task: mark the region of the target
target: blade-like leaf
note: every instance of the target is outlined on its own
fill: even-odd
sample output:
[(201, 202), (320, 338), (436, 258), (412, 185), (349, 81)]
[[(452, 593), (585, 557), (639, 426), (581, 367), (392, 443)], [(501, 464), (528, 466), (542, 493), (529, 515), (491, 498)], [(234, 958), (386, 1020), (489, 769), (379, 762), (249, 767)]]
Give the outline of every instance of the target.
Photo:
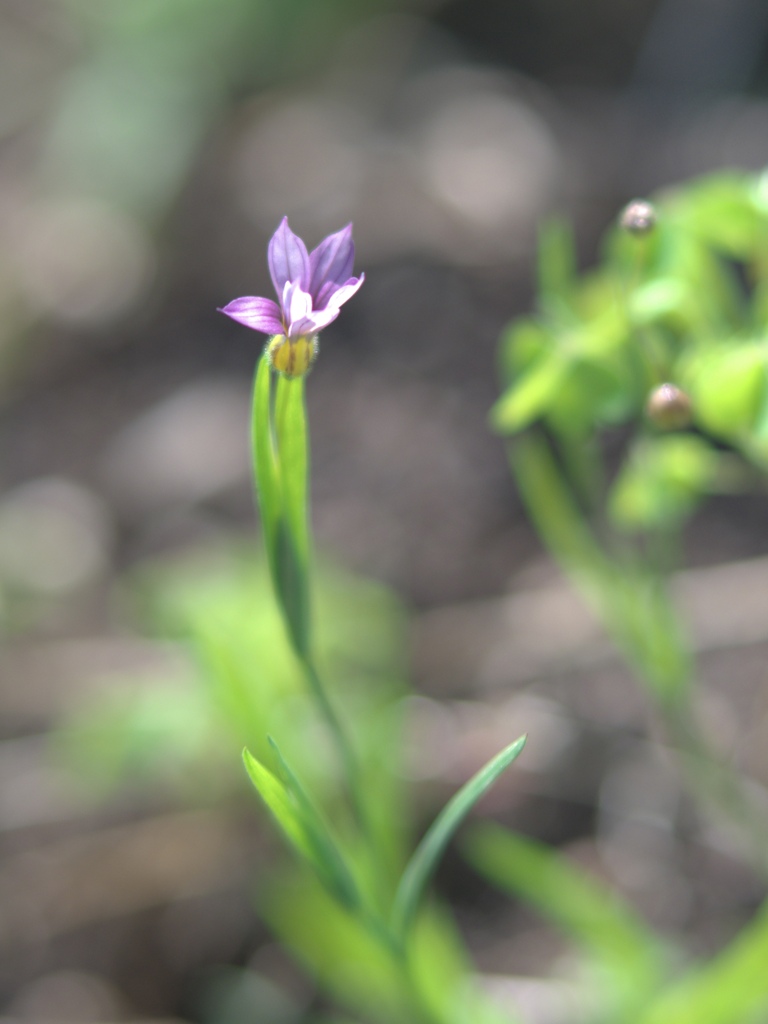
[(570, 359), (568, 355), (557, 351), (545, 355), (518, 377), (494, 405), (490, 414), (491, 426), (503, 435), (517, 433), (544, 415), (555, 402), (558, 392), (567, 376), (570, 369)]
[(511, 1024), (519, 1018), (497, 1009), (475, 983), (471, 967), (451, 915), (443, 908), (429, 906), (420, 917), (412, 935), (409, 953), (409, 976), (404, 980), (403, 964), (370, 929), (364, 917), (346, 913), (310, 877), (297, 878), (295, 873), (271, 876), (262, 894), (260, 909), (273, 931), (321, 981), (323, 988), (359, 1019), (369, 1022), (413, 1024), (417, 1022), (470, 1022), (474, 1024)]
[(328, 878), (333, 878), (333, 888), (342, 903), (351, 908), (360, 905), (360, 897), (353, 877), (323, 817), (310, 799), (298, 778), (286, 761), (273, 738), (269, 736), (268, 740), (278, 762), (283, 783), (294, 798), (301, 814), (308, 839), (313, 851), (315, 864), (322, 867), (322, 873)]
[(635, 443), (611, 490), (607, 511), (616, 526), (628, 532), (676, 526), (686, 519), (714, 486), (719, 465), (718, 454), (712, 446), (698, 436), (685, 434), (641, 439)]
[(470, 810), (521, 752), (527, 737), (522, 736), (498, 754), (489, 762), (452, 797), (430, 827), (412, 856), (402, 876), (394, 901), (392, 921), (394, 932), (404, 938), (412, 922), (425, 887), (451, 837)]
[(666, 990), (639, 1019), (638, 1024), (748, 1024), (765, 1020), (768, 1012), (768, 904), (764, 904), (759, 914), (730, 944), (727, 948), (706, 965), (696, 969)]
[(359, 898), (354, 881), (324, 821), (307, 796), (293, 772), (289, 769), (274, 743), (270, 741), (279, 761), (284, 780), (280, 779), (251, 755), (247, 748), (243, 752), (243, 760), (250, 779), (284, 835), (296, 852), (310, 864), (326, 888), (349, 910), (359, 905)]
[(613, 965), (625, 984), (630, 982), (644, 996), (662, 980), (662, 945), (641, 919), (606, 886), (599, 883), (555, 851), (543, 844), (493, 825), (479, 825), (470, 835), (465, 850), (473, 866), (500, 888), (527, 901), (592, 954), (608, 964)]
[(299, 813), (284, 784), (245, 748), (243, 752), (243, 761), (251, 781), (285, 836), (298, 853), (311, 860), (311, 849)]

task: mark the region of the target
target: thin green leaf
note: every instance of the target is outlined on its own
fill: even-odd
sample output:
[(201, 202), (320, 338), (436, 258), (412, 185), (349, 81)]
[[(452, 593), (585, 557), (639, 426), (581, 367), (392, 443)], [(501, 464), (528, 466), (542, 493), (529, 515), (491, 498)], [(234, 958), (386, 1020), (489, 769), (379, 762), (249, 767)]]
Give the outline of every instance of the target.
[(707, 350), (691, 361), (688, 371), (696, 418), (707, 430), (720, 437), (738, 439), (754, 429), (768, 393), (768, 352), (764, 342), (749, 342), (741, 344), (734, 340), (727, 345), (718, 346)]
[(294, 801), (290, 796), (284, 784), (253, 756), (246, 748), (243, 752), (243, 759), (246, 770), (254, 786), (287, 839), (297, 852), (307, 859), (312, 860), (312, 851)]
[(608, 512), (614, 524), (620, 529), (627, 531), (653, 530), (676, 527), (688, 517), (713, 487), (718, 467), (718, 454), (707, 442), (692, 434), (674, 436), (644, 437), (635, 443), (614, 484), (609, 497)]
[(482, 825), (472, 830), (465, 848), (472, 865), (500, 888), (526, 900), (592, 954), (615, 968), (617, 978), (625, 983), (629, 982), (644, 994), (662, 980), (661, 944), (640, 918), (614, 893), (547, 846), (493, 825)]
[(354, 879), (323, 817), (310, 799), (296, 775), (286, 761), (273, 738), (268, 736), (268, 740), (278, 762), (283, 783), (294, 798), (302, 816), (308, 839), (313, 850), (315, 862), (326, 876), (333, 879), (333, 888), (341, 902), (350, 908), (359, 906), (360, 898)]
[(556, 345), (556, 337), (540, 320), (530, 317), (514, 321), (504, 332), (500, 341), (499, 356), (499, 366), (502, 380), (505, 386), (511, 385), (520, 375), (536, 364), (539, 360), (547, 357)]
[(347, 913), (311, 875), (284, 870), (271, 873), (267, 883), (262, 886), (259, 909), (276, 936), (308, 967), (312, 976), (319, 979), (323, 989), (346, 1009), (367, 1022), (410, 1022), (424, 1019), (413, 1004), (413, 996), (403, 981), (402, 968), (390, 951), (370, 929), (368, 921), (361, 915)]
[(409, 939), (408, 959), (415, 992), (420, 995), (420, 1003), (428, 1010), (431, 1021), (479, 1024), (521, 1024), (520, 1019), (511, 1006), (505, 1005), (503, 1010), (483, 988), (476, 977), (470, 957), (453, 916), (448, 908), (435, 903), (424, 909), (415, 923)]
[(768, 904), (764, 904), (758, 916), (731, 943), (727, 948), (706, 965), (693, 971), (687, 976), (667, 989), (639, 1019), (638, 1024), (743, 1024), (765, 1020), (765, 1014), (768, 1010)]
[(431, 875), (453, 834), (474, 805), (521, 752), (527, 737), (522, 736), (494, 757), (453, 796), (435, 820), (419, 844), (404, 871), (394, 900), (392, 920), (394, 933), (404, 938), (412, 922), (420, 900)]
[(352, 877), (325, 824), (273, 743), (270, 739), (286, 781), (278, 778), (245, 749), (243, 753), (243, 760), (250, 779), (284, 835), (296, 852), (310, 864), (321, 881), (336, 899), (349, 909), (359, 906), (358, 893)]
[(705, 178), (689, 185), (676, 198), (677, 215), (683, 227), (703, 241), (735, 259), (749, 259), (756, 251), (761, 239), (760, 209), (755, 202), (753, 179), (749, 174), (727, 172)]
[(516, 433), (543, 416), (554, 403), (570, 369), (570, 356), (561, 352), (551, 352), (541, 357), (514, 382), (492, 407), (490, 417), (492, 427), (501, 434)]

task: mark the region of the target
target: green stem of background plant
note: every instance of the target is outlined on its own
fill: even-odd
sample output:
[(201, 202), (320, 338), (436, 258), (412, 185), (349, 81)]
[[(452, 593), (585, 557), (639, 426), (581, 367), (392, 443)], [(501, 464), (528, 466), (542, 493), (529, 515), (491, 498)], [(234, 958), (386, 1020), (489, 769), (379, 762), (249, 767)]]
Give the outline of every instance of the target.
[(756, 805), (737, 772), (725, 763), (697, 722), (692, 704), (688, 701), (678, 707), (664, 709), (664, 721), (668, 733), (680, 752), (692, 788), (725, 819), (733, 823), (749, 844), (754, 866), (768, 881), (768, 825), (764, 819), (764, 809)]
[(510, 463), (531, 518), (548, 550), (589, 601), (618, 648), (654, 700), (668, 734), (680, 752), (684, 769), (695, 794), (737, 827), (751, 849), (753, 862), (768, 878), (768, 824), (735, 772), (723, 761), (697, 723), (692, 700), (694, 692), (692, 666), (669, 594), (667, 580), (671, 566), (668, 544), (662, 545), (663, 557), (653, 573), (641, 573), (638, 562), (619, 561), (607, 553), (580, 512), (577, 501), (545, 438), (530, 433), (509, 446)]

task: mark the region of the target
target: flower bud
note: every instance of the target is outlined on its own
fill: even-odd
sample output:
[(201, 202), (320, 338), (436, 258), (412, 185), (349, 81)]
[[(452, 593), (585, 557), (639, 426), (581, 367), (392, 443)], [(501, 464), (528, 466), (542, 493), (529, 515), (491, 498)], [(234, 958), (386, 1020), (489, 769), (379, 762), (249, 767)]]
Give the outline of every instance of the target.
[(654, 229), (656, 222), (656, 211), (651, 203), (642, 199), (634, 199), (625, 206), (619, 218), (619, 223), (622, 229), (633, 235), (640, 236), (646, 235)]
[(664, 430), (678, 430), (683, 429), (689, 425), (691, 421), (692, 404), (688, 395), (674, 384), (664, 383), (654, 389), (650, 394), (647, 400), (645, 410), (647, 418), (656, 426)]
[(281, 333), (270, 338), (267, 348), (268, 358), (273, 369), (289, 378), (295, 378), (302, 377), (308, 373), (318, 354), (318, 342), (317, 335), (302, 335), (292, 338)]

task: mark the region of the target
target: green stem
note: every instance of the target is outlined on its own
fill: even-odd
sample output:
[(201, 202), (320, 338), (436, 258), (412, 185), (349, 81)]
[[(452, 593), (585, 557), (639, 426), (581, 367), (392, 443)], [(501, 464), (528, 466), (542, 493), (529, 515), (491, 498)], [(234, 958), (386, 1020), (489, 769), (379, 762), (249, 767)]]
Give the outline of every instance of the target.
[(437, 1012), (425, 994), (416, 972), (409, 942), (402, 940), (384, 923), (381, 940), (392, 957), (403, 982), (403, 987), (418, 1017), (420, 1024), (457, 1024), (461, 1017), (448, 1016)]
[(678, 748), (691, 786), (698, 796), (739, 828), (753, 850), (753, 860), (768, 877), (768, 828), (762, 823), (762, 815), (737, 775), (718, 756), (696, 722), (692, 704), (693, 684), (691, 665), (676, 622), (676, 612), (666, 588), (669, 551), (663, 551), (654, 574), (629, 561), (612, 559), (599, 543), (582, 515), (545, 439), (529, 435), (520, 439), (510, 450), (510, 461), (529, 514), (554, 558), (585, 595), (618, 648), (651, 693), (669, 735)]
[(406, 951), (399, 959), (399, 966), (405, 989), (409, 994), (416, 1009), (425, 1024), (456, 1024), (451, 1018), (447, 1020), (442, 1016), (437, 1014), (428, 1003), (422, 992), (421, 987), (415, 973), (412, 960)]
[(295, 652), (301, 663), (309, 689), (333, 737), (342, 764), (354, 816), (362, 835), (372, 844), (372, 831), (366, 809), (359, 761), (351, 742), (329, 698), (321, 678), (315, 667), (311, 655), (303, 655), (297, 649)]
[(311, 555), (312, 549), (309, 510), (309, 435), (303, 379), (279, 376), (276, 381), (266, 351), (258, 364), (255, 378), (252, 419), (252, 448), (257, 498), (261, 513), (264, 538), (275, 593), (290, 644), (302, 668), (310, 692), (332, 736), (340, 757), (355, 817), (373, 852), (372, 834), (367, 824), (360, 767), (351, 743), (329, 698), (315, 665), (310, 602)]
[(765, 825), (762, 812), (749, 795), (740, 776), (722, 760), (696, 721), (690, 701), (685, 701), (678, 706), (662, 708), (664, 723), (671, 738), (677, 746), (692, 788), (726, 820), (732, 822), (747, 841), (751, 849), (753, 865), (764, 877), (768, 879), (768, 830)]

